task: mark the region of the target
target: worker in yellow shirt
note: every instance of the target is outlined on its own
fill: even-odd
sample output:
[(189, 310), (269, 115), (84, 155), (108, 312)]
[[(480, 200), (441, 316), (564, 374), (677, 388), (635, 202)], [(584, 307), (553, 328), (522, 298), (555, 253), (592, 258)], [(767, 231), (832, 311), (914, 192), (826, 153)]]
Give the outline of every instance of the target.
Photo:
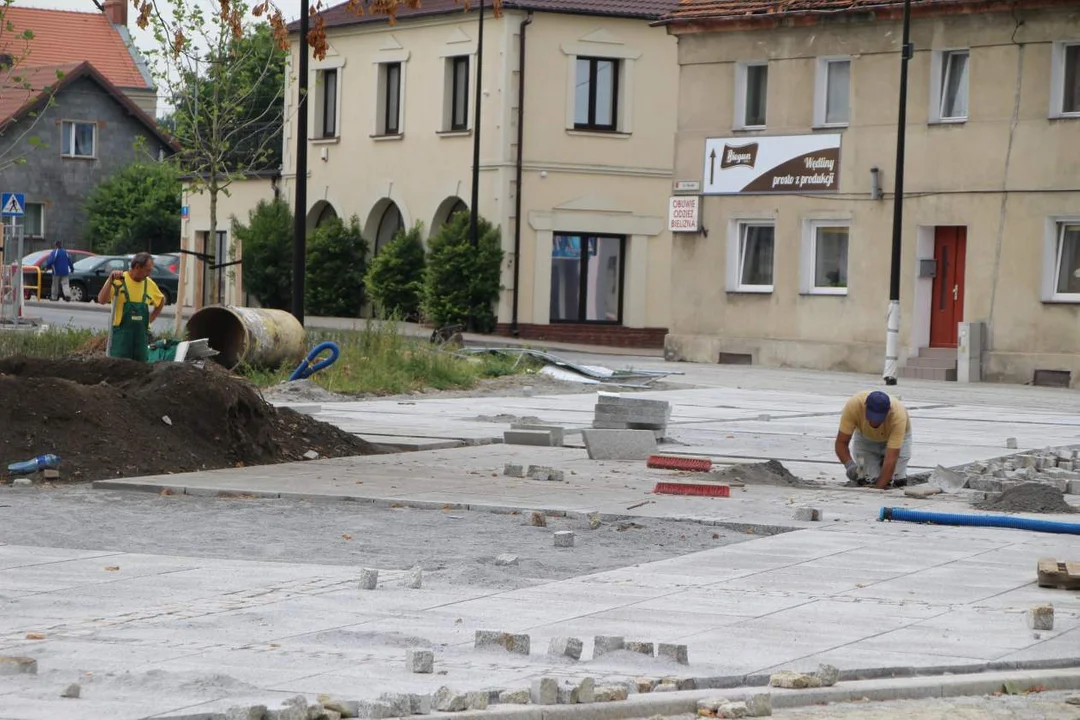
[(153, 260), (149, 253), (141, 252), (132, 258), (130, 271), (113, 271), (96, 298), (99, 304), (110, 304), (115, 300), (108, 354), (112, 357), (123, 358), (144, 362), (148, 361), (148, 336), (150, 324), (158, 317), (164, 306), (164, 296), (154, 281), (149, 277), (153, 268)]
[(910, 418), (906, 410), (898, 400), (881, 391), (863, 391), (851, 397), (844, 406), (835, 443), (835, 451), (838, 458), (845, 466), (847, 478), (861, 485), (873, 483), (877, 489), (886, 490), (891, 485), (898, 487), (906, 484), (908, 463), (911, 457), (912, 433)]

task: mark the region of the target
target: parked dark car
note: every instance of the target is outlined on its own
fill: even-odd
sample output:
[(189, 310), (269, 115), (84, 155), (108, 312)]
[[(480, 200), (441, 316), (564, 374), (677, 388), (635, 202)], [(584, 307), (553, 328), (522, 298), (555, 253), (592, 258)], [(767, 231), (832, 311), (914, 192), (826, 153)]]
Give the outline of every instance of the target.
[[(96, 256), (77, 261), (74, 265), (74, 270), (70, 277), (71, 300), (87, 302), (95, 299), (113, 270), (127, 270), (130, 266), (130, 258), (122, 256)], [(171, 304), (178, 295), (179, 276), (166, 268), (155, 264), (150, 276), (158, 286), (164, 295), (166, 304)]]
[[(153, 254), (152, 256), (155, 266), (160, 266), (168, 270), (173, 273), (178, 273), (180, 258), (179, 254), (168, 253), (170, 254)], [(134, 254), (129, 254), (125, 257), (129, 259), (134, 258)]]
[[(31, 253), (23, 258), (22, 263), (24, 270), (24, 296), (27, 300), (33, 297), (44, 299), (51, 297), (52, 269), (47, 270), (42, 267), (53, 250), (47, 249)], [(95, 257), (94, 253), (83, 250), (69, 249), (65, 248), (73, 263), (88, 257)], [(41, 271), (40, 297), (37, 285), (38, 279), (38, 272), (26, 270), (31, 267), (38, 267)]]

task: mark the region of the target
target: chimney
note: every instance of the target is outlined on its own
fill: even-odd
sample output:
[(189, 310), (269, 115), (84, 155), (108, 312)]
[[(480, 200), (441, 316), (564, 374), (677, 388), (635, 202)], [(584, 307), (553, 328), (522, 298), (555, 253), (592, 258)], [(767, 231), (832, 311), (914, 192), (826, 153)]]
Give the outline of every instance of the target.
[(112, 24), (127, 27), (127, 4), (126, 0), (105, 0), (103, 8), (103, 12)]

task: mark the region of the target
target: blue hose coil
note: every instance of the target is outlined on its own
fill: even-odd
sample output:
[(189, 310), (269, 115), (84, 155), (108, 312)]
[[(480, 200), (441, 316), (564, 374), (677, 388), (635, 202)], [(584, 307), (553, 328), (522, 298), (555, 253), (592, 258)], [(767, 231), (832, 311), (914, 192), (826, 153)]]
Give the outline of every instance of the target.
[[(289, 377), (290, 382), (308, 378), (317, 371), (327, 368), (338, 359), (340, 352), (339, 347), (333, 342), (326, 341), (316, 345)], [(314, 362), (322, 352), (327, 350), (330, 352), (330, 356), (319, 361)]]
[(998, 527), (1051, 533), (1080, 535), (1080, 524), (1069, 523), (1003, 515), (990, 515), (939, 513), (899, 508), (891, 508), (881, 507), (879, 521), (889, 520), (944, 525)]

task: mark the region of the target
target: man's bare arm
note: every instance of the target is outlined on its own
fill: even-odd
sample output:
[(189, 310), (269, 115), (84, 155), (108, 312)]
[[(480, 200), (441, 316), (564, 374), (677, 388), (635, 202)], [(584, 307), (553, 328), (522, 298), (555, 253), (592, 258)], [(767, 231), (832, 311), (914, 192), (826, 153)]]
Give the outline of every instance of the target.
[(852, 459), (849, 448), (849, 444), (852, 436), (842, 432), (838, 432), (835, 442), (834, 450), (839, 460), (846, 466)]
[(885, 455), (884, 461), (883, 461), (881, 474), (875, 486), (878, 489), (885, 490), (891, 481), (898, 461), (900, 453), (900, 449), (887, 449)]

